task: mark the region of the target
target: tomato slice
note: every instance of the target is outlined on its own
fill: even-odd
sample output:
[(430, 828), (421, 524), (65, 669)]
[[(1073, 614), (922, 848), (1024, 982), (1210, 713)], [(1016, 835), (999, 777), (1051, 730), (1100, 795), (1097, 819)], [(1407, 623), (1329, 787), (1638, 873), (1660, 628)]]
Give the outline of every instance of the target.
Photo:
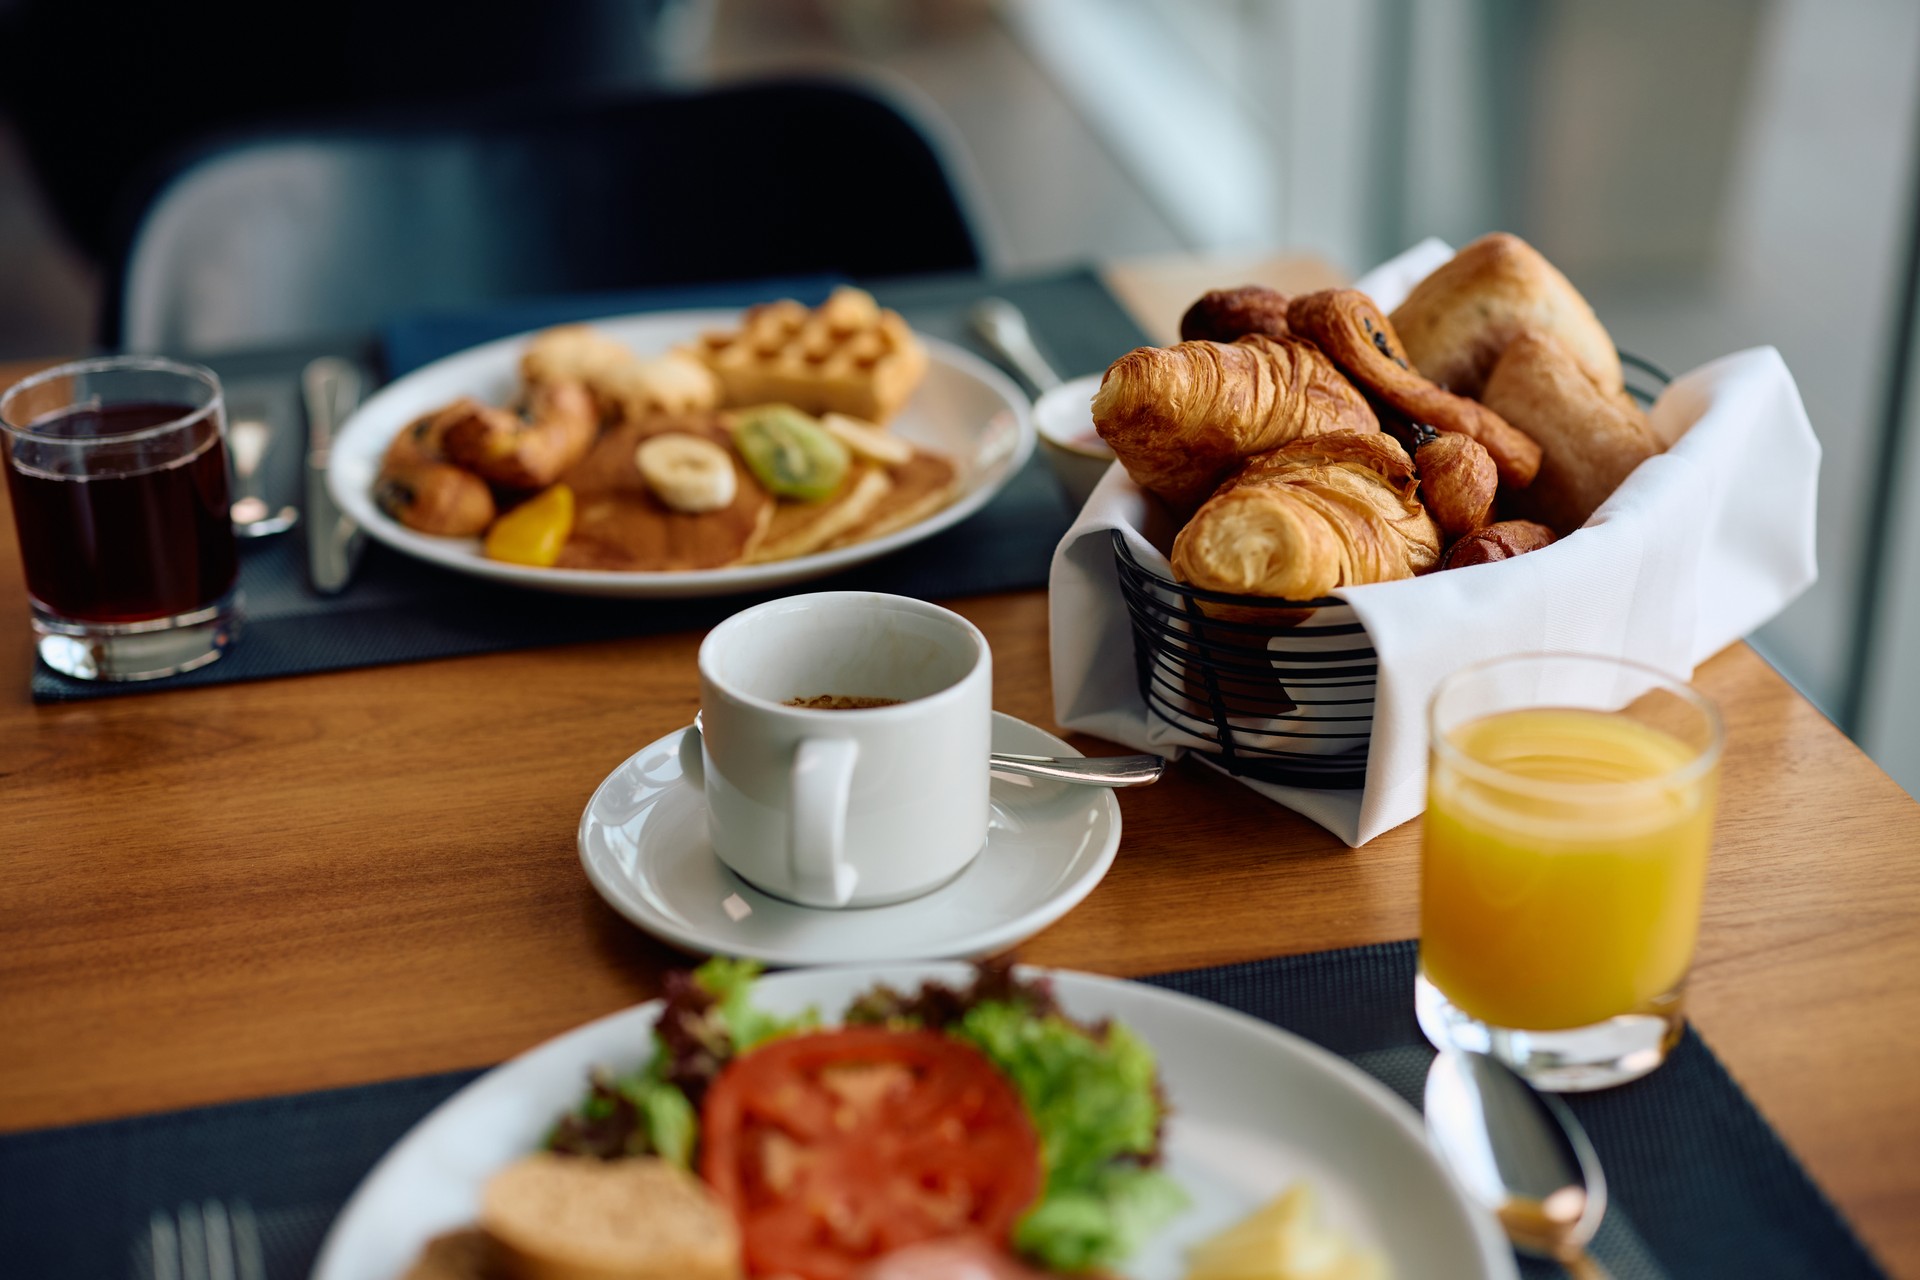
[(1037, 1136), (1018, 1094), (1008, 1080), (977, 1050), (935, 1032), (852, 1028), (777, 1039), (733, 1061), (706, 1094), (702, 1116), (702, 1175), (740, 1222), (748, 1272), (813, 1280), (847, 1280), (874, 1258), (923, 1240), (973, 1235), (1005, 1248), (1014, 1222), (1038, 1194), (1042, 1177)]

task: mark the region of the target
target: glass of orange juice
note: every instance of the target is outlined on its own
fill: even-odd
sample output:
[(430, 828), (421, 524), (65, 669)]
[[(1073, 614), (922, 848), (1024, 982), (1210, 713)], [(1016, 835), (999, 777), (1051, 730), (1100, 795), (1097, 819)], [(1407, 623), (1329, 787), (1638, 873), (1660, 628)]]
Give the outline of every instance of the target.
[(1503, 658), (1468, 667), (1443, 680), (1430, 705), (1431, 755), (1422, 862), (1420, 973), (1416, 980), (1416, 1013), (1433, 1044), (1492, 1053), (1542, 1089), (1567, 1092), (1603, 1088), (1642, 1076), (1662, 1063), (1684, 1026), (1684, 986), (1697, 940), (1724, 731), (1715, 705), (1684, 684), (1638, 663), (1596, 656), (1545, 654)]

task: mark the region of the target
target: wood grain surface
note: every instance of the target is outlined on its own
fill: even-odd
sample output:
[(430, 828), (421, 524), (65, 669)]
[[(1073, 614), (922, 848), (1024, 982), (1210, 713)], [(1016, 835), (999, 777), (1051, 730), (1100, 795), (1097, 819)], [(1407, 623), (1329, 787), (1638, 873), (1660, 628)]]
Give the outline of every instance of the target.
[[(628, 753), (690, 721), (697, 702), (693, 633), (38, 707), (27, 698), (31, 648), (11, 514), (0, 515), (0, 1130), (15, 1130), (493, 1063), (591, 1018), (651, 996), (674, 953), (637, 932), (596, 898), (577, 867), (574, 828), (591, 790)], [(1703, 665), (1696, 684), (1723, 705), (1729, 726), (1720, 824), (1691, 996), (1696, 1023), (1742, 1084), (1895, 1275), (1920, 1276), (1920, 817), (1916, 805), (1744, 644)], [(1417, 822), (1352, 851), (1310, 823), (1191, 762), (1154, 788), (1121, 794), (1125, 840), (1111, 875), (1082, 906), (1021, 950), (1031, 961), (1127, 975), (1409, 937), (1417, 931)], [(1040, 592), (950, 601), (984, 630), (995, 651), (996, 707), (1052, 729), (1045, 602)], [(1090, 754), (1118, 749), (1079, 737)]]

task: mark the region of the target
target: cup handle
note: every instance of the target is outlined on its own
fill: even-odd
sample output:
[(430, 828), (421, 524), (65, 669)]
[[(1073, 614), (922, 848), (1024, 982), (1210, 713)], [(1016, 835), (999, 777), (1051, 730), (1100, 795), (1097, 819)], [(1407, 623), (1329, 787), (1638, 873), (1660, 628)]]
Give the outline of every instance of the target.
[(678, 757), (684, 780), (697, 789), (704, 789), (703, 735), (698, 720), (683, 732), (678, 749)]
[(816, 905), (846, 906), (850, 901), (857, 881), (857, 870), (846, 863), (844, 846), (847, 811), (858, 746), (852, 739), (806, 739), (796, 749), (791, 775), (792, 817), (790, 833), (790, 869), (798, 899)]

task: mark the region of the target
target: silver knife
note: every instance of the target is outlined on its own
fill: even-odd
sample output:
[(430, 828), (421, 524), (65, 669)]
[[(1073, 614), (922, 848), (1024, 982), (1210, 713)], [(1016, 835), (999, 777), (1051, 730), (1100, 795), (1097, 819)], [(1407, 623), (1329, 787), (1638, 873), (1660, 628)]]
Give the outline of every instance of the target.
[(358, 404), (361, 393), (361, 375), (351, 363), (335, 357), (321, 357), (308, 363), (302, 373), (302, 388), (309, 428), (306, 485), (306, 524), (310, 580), (315, 591), (332, 595), (345, 588), (352, 575), (361, 545), (362, 533), (338, 508), (328, 490), (326, 472), (335, 431)]

